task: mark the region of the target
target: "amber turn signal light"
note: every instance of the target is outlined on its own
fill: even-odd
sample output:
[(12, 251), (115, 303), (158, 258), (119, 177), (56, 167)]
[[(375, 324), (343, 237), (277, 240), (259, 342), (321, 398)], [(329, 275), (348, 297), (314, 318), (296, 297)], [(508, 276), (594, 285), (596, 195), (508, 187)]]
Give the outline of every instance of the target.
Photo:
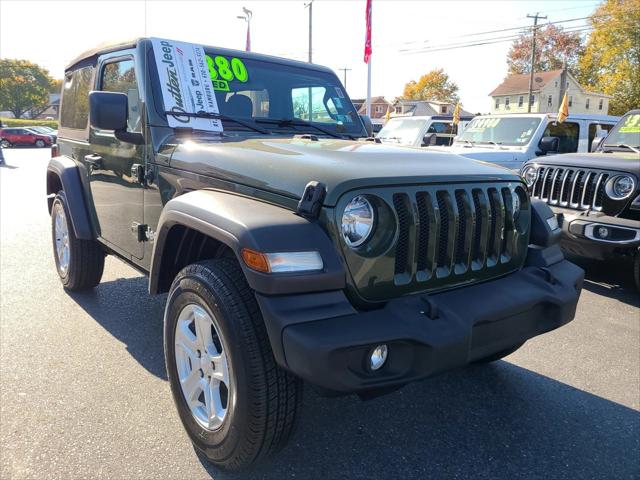
[(243, 260), (248, 267), (254, 270), (265, 273), (270, 273), (270, 268), (269, 263), (265, 254), (250, 249), (244, 248), (241, 252)]

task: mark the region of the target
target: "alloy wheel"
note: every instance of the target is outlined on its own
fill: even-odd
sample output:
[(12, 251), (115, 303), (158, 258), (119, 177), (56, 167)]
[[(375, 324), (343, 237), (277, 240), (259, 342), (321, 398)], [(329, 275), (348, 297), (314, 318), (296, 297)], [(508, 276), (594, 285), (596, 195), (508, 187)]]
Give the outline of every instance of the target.
[(195, 304), (188, 304), (180, 311), (175, 330), (175, 360), (182, 393), (194, 419), (206, 430), (216, 430), (221, 426), (227, 415), (234, 392), (230, 377), (229, 357), (220, 337), (216, 319), (200, 306)]

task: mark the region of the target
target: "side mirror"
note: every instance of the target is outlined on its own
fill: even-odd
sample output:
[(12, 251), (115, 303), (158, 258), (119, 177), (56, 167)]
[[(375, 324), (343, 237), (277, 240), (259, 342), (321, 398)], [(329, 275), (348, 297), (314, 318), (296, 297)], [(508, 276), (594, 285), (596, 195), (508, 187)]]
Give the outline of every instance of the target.
[(596, 136), (592, 141), (591, 145), (590, 152), (595, 152), (600, 146), (603, 142), (605, 140), (606, 136)]
[(103, 130), (126, 131), (127, 127), (128, 107), (128, 99), (126, 94), (117, 92), (93, 91), (89, 93), (90, 117), (90, 122), (92, 127)]
[(542, 137), (539, 143), (539, 150), (541, 155), (546, 155), (550, 153), (557, 152), (559, 151), (559, 137), (553, 137), (549, 136), (547, 137)]
[(128, 110), (128, 98), (125, 93), (115, 92), (91, 91), (89, 95), (90, 123), (93, 128), (104, 130), (113, 130), (116, 138), (121, 141), (141, 146), (145, 142), (141, 133), (127, 132)]
[(373, 125), (371, 120), (369, 116), (365, 115), (360, 115), (360, 119), (362, 120), (364, 127), (368, 137), (373, 137)]
[(431, 146), (436, 145), (437, 135), (436, 133), (427, 133), (423, 138), (421, 147), (422, 146)]

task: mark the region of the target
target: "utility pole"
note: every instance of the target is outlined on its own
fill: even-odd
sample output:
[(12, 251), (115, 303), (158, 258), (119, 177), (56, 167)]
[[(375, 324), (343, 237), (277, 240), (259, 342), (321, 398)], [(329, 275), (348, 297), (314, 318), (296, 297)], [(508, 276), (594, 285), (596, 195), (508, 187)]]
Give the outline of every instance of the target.
[(532, 34), (532, 46), (530, 66), (530, 72), (528, 98), (528, 113), (531, 113), (532, 103), (532, 96), (534, 73), (536, 42), (537, 25), (539, 19), (547, 19), (547, 16), (540, 16), (538, 12), (534, 15), (527, 15), (527, 18), (533, 18), (534, 22)]
[(346, 91), (347, 89), (347, 72), (353, 70), (350, 68), (346, 68), (346, 67), (344, 68), (340, 68), (337, 70), (343, 71), (343, 77), (344, 79), (343, 84)]

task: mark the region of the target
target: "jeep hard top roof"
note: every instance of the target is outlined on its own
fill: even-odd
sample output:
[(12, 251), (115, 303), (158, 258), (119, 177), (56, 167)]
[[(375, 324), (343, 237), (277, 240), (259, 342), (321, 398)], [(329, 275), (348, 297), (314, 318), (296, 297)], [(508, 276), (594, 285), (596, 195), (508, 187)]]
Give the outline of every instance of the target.
[[(236, 56), (248, 59), (253, 59), (266, 62), (277, 63), (295, 67), (301, 67), (329, 73), (335, 73), (330, 69), (320, 65), (263, 54), (207, 45), (202, 45), (206, 50), (211, 49), (229, 56)], [(70, 62), (65, 69), (65, 72), (80, 64), (84, 64), (88, 60), (92, 59), (103, 54), (125, 49), (134, 48), (141, 42), (151, 40), (147, 37), (142, 37), (131, 40), (118, 42), (115, 43), (101, 44), (82, 53)]]

